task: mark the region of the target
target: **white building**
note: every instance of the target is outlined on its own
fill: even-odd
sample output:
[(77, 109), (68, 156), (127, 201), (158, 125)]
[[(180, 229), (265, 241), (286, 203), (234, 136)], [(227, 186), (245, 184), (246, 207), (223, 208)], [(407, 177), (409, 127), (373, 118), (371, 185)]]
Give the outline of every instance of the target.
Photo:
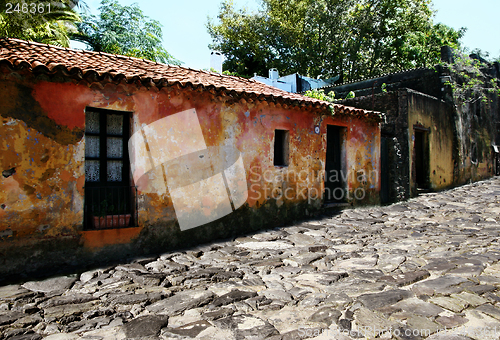
[(269, 78), (264, 77), (256, 75), (252, 79), (259, 81), (268, 85), (273, 86), (286, 91), (294, 93), (299, 93), (304, 92), (308, 90), (320, 88), (331, 85), (340, 78), (339, 77), (335, 77), (325, 80), (306, 77), (296, 73), (280, 77), (277, 69), (273, 68), (269, 70)]

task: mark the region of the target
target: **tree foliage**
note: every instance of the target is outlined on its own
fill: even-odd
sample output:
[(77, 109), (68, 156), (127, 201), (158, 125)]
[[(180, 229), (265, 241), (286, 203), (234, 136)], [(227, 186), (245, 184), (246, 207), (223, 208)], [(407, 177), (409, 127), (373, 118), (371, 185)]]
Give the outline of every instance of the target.
[(450, 80), (446, 81), (443, 85), (450, 86), (456, 103), (467, 104), (474, 103), (480, 100), (487, 104), (490, 95), (495, 96), (500, 96), (500, 83), (495, 77), (491, 77), (490, 72), (492, 65), (480, 55), (487, 57), (487, 53), (477, 49), (473, 51), (474, 59), (466, 55), (459, 51), (454, 51), (453, 63), (441, 63), (448, 71), (450, 75)]
[(262, 0), (262, 5), (259, 11), (253, 13), (243, 10), (236, 10), (231, 0), (226, 0), (221, 5), (217, 22), (210, 18), (207, 27), (213, 41), (210, 47), (221, 51), (226, 57), (225, 68), (231, 71), (247, 75), (266, 74), (268, 69), (273, 67), (285, 74), (297, 72), (312, 77), (320, 76), (326, 78), (340, 75), (342, 82), (411, 68), (432, 66), (439, 62), (440, 46), (447, 45), (456, 48), (463, 31), (457, 31), (445, 25), (433, 23), (429, 0)]
[(78, 25), (78, 33), (73, 35), (72, 39), (86, 43), (90, 49), (94, 51), (125, 55), (140, 58), (148, 59), (154, 61), (179, 65), (181, 62), (171, 56), (162, 46), (163, 33), (162, 32), (162, 26), (157, 20), (151, 19), (144, 14), (137, 4), (133, 4), (129, 6), (120, 5), (117, 0), (102, 0), (99, 9), (100, 13), (98, 16), (94, 15), (83, 15), (83, 20)]
[(80, 16), (75, 10), (76, 3), (72, 0), (63, 0), (57, 1), (41, 0), (29, 2), (18, 0), (0, 0), (0, 36), (5, 37), (14, 38), (68, 47), (70, 39), (69, 36), (72, 31), (76, 30), (75, 23), (80, 22)]

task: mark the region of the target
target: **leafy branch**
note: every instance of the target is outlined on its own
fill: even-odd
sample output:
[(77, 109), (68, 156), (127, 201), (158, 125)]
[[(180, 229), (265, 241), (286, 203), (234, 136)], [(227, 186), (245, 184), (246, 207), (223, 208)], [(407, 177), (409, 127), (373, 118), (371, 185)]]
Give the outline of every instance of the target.
[(455, 100), (464, 103), (474, 103), (480, 100), (485, 103), (488, 101), (487, 93), (496, 94), (500, 96), (500, 88), (498, 80), (494, 79), (490, 79), (483, 73), (482, 69), (489, 67), (487, 62), (475, 59), (458, 52), (456, 52), (454, 58), (454, 62), (450, 64), (448, 63), (442, 63), (442, 65), (449, 70), (452, 80), (449, 80), (444, 83), (445, 86), (450, 86)]

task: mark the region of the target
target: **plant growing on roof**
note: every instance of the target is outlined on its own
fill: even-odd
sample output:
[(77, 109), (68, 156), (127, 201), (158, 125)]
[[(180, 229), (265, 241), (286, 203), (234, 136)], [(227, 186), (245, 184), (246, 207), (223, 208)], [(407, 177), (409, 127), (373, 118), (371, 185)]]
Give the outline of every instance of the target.
[(451, 81), (447, 80), (443, 85), (450, 86), (455, 100), (461, 103), (473, 103), (479, 100), (484, 103), (488, 103), (488, 98), (487, 93), (495, 94), (500, 97), (500, 87), (497, 79), (488, 79), (487, 75), (481, 70), (488, 66), (486, 61), (479, 56), (477, 60), (455, 50), (454, 57), (454, 62), (450, 64), (448, 63), (440, 63), (449, 71)]
[(334, 114), (334, 109), (333, 104), (335, 101), (335, 92), (331, 91), (327, 94), (325, 94), (323, 89), (313, 89), (305, 92), (304, 95), (308, 97), (325, 101), (330, 102), (329, 108), (332, 115)]
[(317, 99), (330, 102), (332, 104), (335, 100), (335, 95), (334, 91), (331, 91), (327, 94), (325, 94), (323, 89), (313, 89), (305, 92), (304, 95), (308, 97)]

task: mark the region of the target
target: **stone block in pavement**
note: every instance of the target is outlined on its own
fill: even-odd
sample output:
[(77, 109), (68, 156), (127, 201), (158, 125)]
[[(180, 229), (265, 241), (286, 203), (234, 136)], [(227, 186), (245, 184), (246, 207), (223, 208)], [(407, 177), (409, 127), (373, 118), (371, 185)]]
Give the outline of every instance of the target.
[(129, 338), (138, 338), (159, 335), (161, 328), (168, 326), (168, 316), (147, 315), (136, 318), (123, 325), (123, 329), (128, 339)]
[(235, 310), (231, 308), (221, 308), (211, 311), (205, 312), (202, 316), (202, 318), (210, 321), (212, 320), (216, 320), (222, 318), (227, 317), (233, 314), (234, 314)]
[(292, 242), (295, 246), (309, 246), (316, 245), (316, 241), (313, 237), (299, 233), (295, 233), (286, 237), (286, 239), (287, 239)]
[(159, 301), (153, 304), (146, 307), (149, 312), (154, 313), (161, 315), (167, 315), (171, 316), (179, 314), (186, 310), (198, 307), (204, 305), (208, 303), (213, 299), (215, 295), (213, 292), (205, 290), (188, 290), (184, 291), (181, 291), (170, 297)]
[(405, 300), (403, 300), (393, 305), (394, 309), (400, 309), (406, 312), (411, 312), (411, 313), (427, 317), (435, 317), (445, 310), (438, 306), (434, 304), (427, 302), (425, 302), (415, 297)]
[(459, 285), (467, 281), (465, 278), (456, 276), (449, 276), (447, 275), (433, 279), (422, 281), (415, 284), (412, 288), (416, 295), (423, 295), (446, 294), (459, 293), (464, 290)]
[(368, 308), (361, 307), (354, 313), (355, 317), (356, 323), (358, 327), (358, 331), (366, 338), (370, 339), (381, 336), (384, 333), (388, 333), (390, 329), (393, 329), (398, 326), (397, 322), (391, 321), (384, 317), (380, 314), (367, 309)]
[(490, 304), (485, 304), (476, 308), (476, 310), (488, 315), (498, 320), (500, 320), (500, 308), (497, 307)]
[(271, 300), (277, 300), (285, 302), (289, 302), (293, 300), (293, 298), (291, 294), (283, 290), (271, 289), (270, 290), (266, 290), (259, 292), (261, 296), (262, 295)]
[(27, 314), (19, 312), (12, 311), (8, 311), (8, 312), (1, 314), (0, 315), (0, 326), (6, 325), (10, 325), (11, 324), (17, 320), (26, 316), (27, 316)]
[(413, 295), (412, 291), (402, 290), (390, 290), (378, 293), (366, 294), (360, 295), (356, 300), (363, 304), (367, 308), (371, 310), (382, 308), (387, 306), (392, 305), (402, 300), (412, 297)]
[(458, 315), (453, 315), (451, 316), (438, 316), (435, 320), (436, 322), (449, 329), (461, 326), (470, 321), (466, 318)]
[(73, 276), (62, 276), (48, 279), (41, 281), (33, 281), (27, 282), (22, 285), (23, 288), (30, 290), (34, 292), (39, 292), (47, 294), (50, 293), (57, 292), (61, 291), (62, 292), (70, 288), (73, 284), (73, 283), (77, 281), (77, 278)]
[(489, 301), (488, 300), (478, 295), (466, 292), (463, 292), (459, 294), (452, 294), (451, 297), (457, 299), (462, 300), (467, 303), (470, 307), (476, 307), (487, 303)]
[(44, 317), (47, 319), (59, 319), (65, 316), (71, 316), (76, 314), (80, 314), (97, 308), (98, 305), (96, 301), (90, 301), (90, 302), (71, 304), (60, 305), (46, 308), (44, 310)]
[(373, 282), (371, 281), (352, 278), (346, 278), (341, 281), (333, 283), (327, 286), (322, 287), (323, 291), (332, 294), (332, 293), (345, 292), (348, 296), (352, 297), (360, 295), (360, 294), (376, 292), (377, 291), (382, 291), (387, 285), (381, 282)]
[(325, 328), (325, 324), (320, 322), (310, 321), (309, 318), (319, 309), (307, 307), (297, 308), (293, 306), (287, 305), (280, 310), (260, 311), (254, 315), (265, 319), (270, 323), (282, 334), (304, 327)]
[(247, 314), (240, 314), (242, 315), (233, 316), (213, 321), (215, 325), (221, 328), (230, 330), (234, 335), (236, 339), (264, 339), (271, 336), (279, 334), (277, 329), (267, 321), (264, 320), (258, 317)]
[(406, 320), (406, 324), (410, 329), (414, 330), (419, 331), (421, 335), (429, 335), (438, 331), (444, 327), (436, 323), (425, 317), (416, 315), (411, 315)]
[(161, 299), (161, 293), (152, 293), (148, 294), (145, 293), (141, 294), (130, 294), (118, 296), (112, 299), (112, 301), (111, 301), (113, 305), (132, 305), (142, 303), (144, 302), (149, 303), (153, 303)]
[(467, 290), (475, 294), (479, 294), (480, 295), (488, 292), (492, 292), (498, 289), (496, 287), (492, 285), (487, 285), (479, 284), (481, 285), (472, 286), (467, 288)]
[(315, 284), (320, 285), (329, 285), (336, 282), (342, 278), (348, 277), (348, 274), (344, 272), (310, 272), (308, 273), (300, 274), (294, 278), (298, 283), (309, 282), (313, 285)]
[(334, 262), (334, 267), (340, 270), (347, 271), (359, 269), (366, 269), (373, 268), (377, 263), (379, 257), (373, 256), (357, 258), (352, 258), (344, 260), (338, 260)]
[(70, 294), (66, 295), (53, 297), (37, 306), (41, 308), (46, 308), (56, 306), (70, 304), (74, 304), (83, 303), (91, 301), (98, 299), (90, 294)]
[(9, 286), (0, 287), (0, 300), (7, 301), (12, 301), (17, 299), (34, 295), (35, 294), (31, 291), (24, 288), (19, 285), (7, 285)]
[(312, 322), (318, 322), (326, 324), (328, 328), (332, 323), (337, 323), (342, 313), (336, 309), (335, 309), (331, 307), (325, 307), (320, 309), (310, 316), (308, 320)]
[(452, 311), (456, 313), (460, 313), (463, 310), (468, 307), (468, 303), (462, 299), (458, 299), (450, 297), (438, 296), (440, 297), (435, 297), (429, 300), (429, 302), (433, 303), (445, 309)]
[(380, 281), (388, 283), (389, 285), (393, 285), (399, 287), (405, 286), (425, 279), (431, 276), (428, 271), (422, 270), (424, 271), (412, 271), (399, 274), (387, 275), (380, 277), (379, 280)]
[(341, 308), (349, 304), (353, 301), (346, 293), (340, 292), (341, 293), (337, 293), (329, 294), (328, 296), (324, 301), (325, 304), (327, 304), (335, 306), (339, 308)]
[(391, 272), (398, 268), (406, 259), (406, 257), (401, 255), (396, 255), (389, 254), (385, 255), (381, 255), (378, 260), (377, 267), (381, 269), (385, 272)]
[(171, 334), (189, 338), (195, 338), (199, 334), (208, 328), (213, 326), (209, 322), (204, 320), (193, 322), (179, 327), (173, 328), (167, 328), (162, 331), (162, 334), (165, 335)]
[(472, 265), (470, 266), (464, 266), (453, 269), (447, 272), (447, 274), (452, 275), (454, 275), (466, 277), (475, 277), (480, 276), (483, 271), (483, 266), (481, 265)]
[(385, 274), (379, 269), (356, 269), (358, 270), (354, 270), (349, 273), (349, 276), (365, 280), (375, 281), (384, 276)]
[(484, 271), (483, 275), (492, 276), (496, 277), (497, 279), (500, 278), (500, 263), (497, 263), (487, 267)]
[(214, 300), (211, 304), (216, 307), (227, 305), (236, 301), (239, 301), (254, 297), (258, 294), (255, 292), (244, 291), (238, 290), (234, 290), (230, 292), (219, 297), (214, 299)]
[(297, 255), (290, 258), (284, 259), (283, 260), (283, 264), (289, 266), (298, 267), (303, 266), (309, 264), (314, 261), (323, 257), (323, 254), (319, 253), (306, 253), (304, 254), (297, 254)]
[(442, 272), (447, 271), (456, 267), (456, 265), (452, 263), (445, 259), (431, 259), (428, 264), (423, 267), (422, 269), (434, 272)]

